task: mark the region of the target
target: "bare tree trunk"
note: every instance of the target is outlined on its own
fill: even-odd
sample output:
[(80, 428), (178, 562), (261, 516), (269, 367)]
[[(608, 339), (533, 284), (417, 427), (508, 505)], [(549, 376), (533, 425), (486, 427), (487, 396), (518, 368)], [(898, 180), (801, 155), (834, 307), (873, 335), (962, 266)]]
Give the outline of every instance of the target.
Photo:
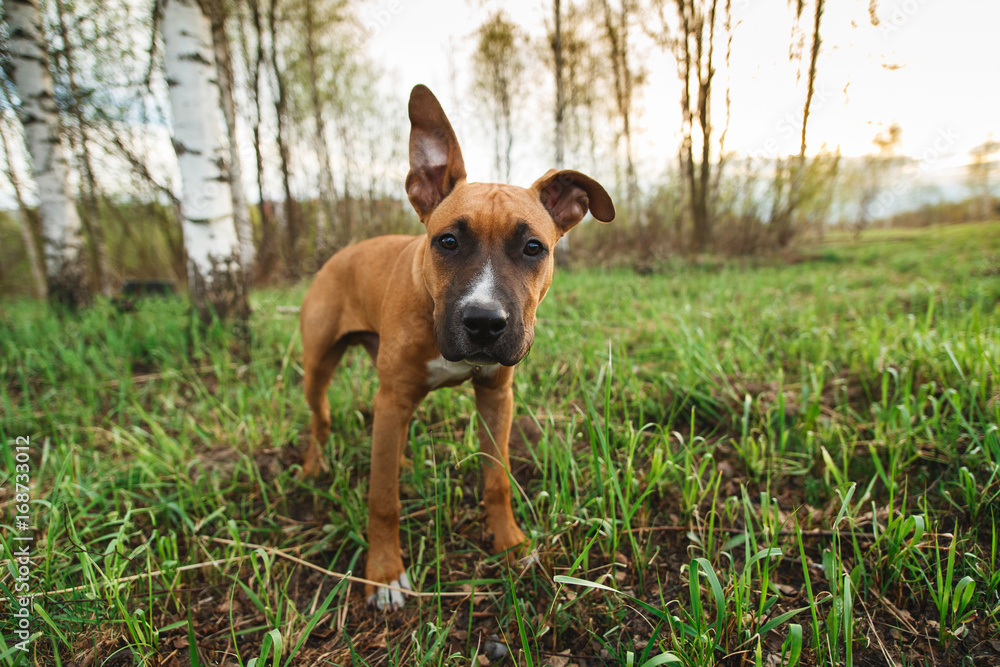
[(306, 49), (310, 76), (310, 90), (314, 119), (316, 137), (315, 138), (320, 170), (319, 191), (320, 202), (317, 211), (316, 254), (319, 261), (324, 261), (329, 250), (329, 233), (334, 227), (334, 194), (335, 190), (334, 179), (326, 133), (326, 126), (323, 114), (323, 106), (317, 81), (319, 76), (315, 46), (316, 38), (312, 2), (305, 2)]
[[(713, 216), (709, 200), (712, 185), (711, 144), (712, 131), (711, 114), (712, 81), (714, 77), (714, 35), (717, 5), (717, 0), (710, 0), (706, 11), (698, 3), (703, 0), (677, 0), (677, 8), (683, 34), (678, 41), (680, 51), (678, 55), (679, 73), (683, 81), (681, 104), (683, 121), (682, 162), (682, 173), (686, 178), (689, 192), (692, 222), (691, 251), (695, 253), (704, 252), (712, 242), (712, 232)], [(702, 141), (700, 163), (696, 169), (693, 147), (693, 128), (695, 116), (698, 120)], [(691, 81), (693, 75), (697, 80), (697, 102), (692, 106)], [(706, 50), (705, 39), (709, 42)]]
[(697, 230), (698, 222), (694, 215), (695, 203), (698, 197), (693, 156), (693, 115), (691, 107), (691, 94), (690, 85), (692, 70), (692, 57), (689, 41), (692, 30), (692, 20), (689, 16), (690, 8), (686, 0), (678, 0), (678, 11), (683, 32), (682, 51), (678, 56), (679, 72), (682, 83), (681, 95), (682, 117), (682, 144), (680, 152), (681, 164), (681, 172), (688, 186), (692, 219), (691, 252), (700, 252)]
[[(619, 17), (620, 49), (622, 80), (624, 91), (624, 98), (621, 108), (626, 154), (626, 176), (630, 210), (634, 215), (636, 211), (642, 211), (639, 207), (639, 194), (633, 147), (631, 123), (633, 92), (633, 75), (629, 60), (628, 23), (630, 8), (627, 0), (621, 0)], [(640, 224), (645, 224), (640, 212), (638, 216)]]
[[(263, 30), (259, 0), (248, 0), (247, 4), (251, 14), (250, 18), (256, 40), (253, 58), (241, 15), (240, 32), (242, 41), (243, 53), (250, 76), (250, 87), (252, 91), (254, 107), (253, 134), (253, 144), (255, 155), (256, 177), (258, 200), (258, 212), (260, 219), (260, 237), (258, 247), (256, 270), (256, 278), (261, 281), (267, 281), (273, 274), (277, 264), (278, 248), (276, 226), (266, 201), (264, 191), (264, 165), (261, 147), (262, 143), (261, 128), (262, 124), (261, 81), (260, 73), (265, 63), (265, 52), (263, 40)], [(242, 8), (241, 2), (237, 7)]]
[(477, 30), (477, 47), (473, 57), (474, 89), (490, 114), (493, 123), (496, 174), (498, 181), (509, 182), (512, 162), (514, 101), (519, 98), (524, 67), (522, 52), (522, 34), (518, 26), (508, 19), (505, 12), (501, 9), (493, 13)]
[[(32, 279), (33, 291), (36, 298), (45, 299), (47, 295), (47, 288), (44, 271), (32, 228), (30, 212), (25, 202), (22, 186), (14, 165), (10, 158), (10, 148), (12, 143), (7, 133), (5, 122), (0, 117), (0, 144), (2, 148), (6, 165), (5, 171), (13, 188), (18, 206), (17, 220), (19, 225), (29, 264)], [(4, 92), (6, 98), (6, 88)]]
[(338, 124), (337, 130), (341, 141), (345, 166), (343, 177), (343, 208), (344, 212), (342, 233), (343, 237), (342, 241), (345, 245), (354, 237), (356, 226), (356, 219), (354, 201), (350, 186), (349, 175), (352, 171), (352, 156), (354, 149), (354, 143), (348, 133), (347, 124), (342, 122)]
[(554, 57), (556, 95), (555, 114), (555, 168), (564, 169), (564, 163), (565, 125), (564, 121), (565, 105), (565, 95), (563, 79), (563, 66), (562, 21), (561, 0), (554, 0), (553, 4), (554, 14), (554, 32), (551, 44)]
[(624, 208), (626, 220), (634, 221), (638, 199), (638, 187), (634, 163), (631, 126), (631, 118), (633, 87), (633, 76), (628, 56), (628, 28), (629, 6), (626, 0), (622, 0), (617, 18), (608, 0), (602, 0), (604, 28), (604, 33), (610, 47), (616, 108), (622, 124), (621, 132), (616, 138), (616, 151), (619, 147), (623, 138), (625, 143), (625, 175), (627, 198)]
[(72, 307), (86, 304), (91, 297), (80, 217), (75, 207), (69, 185), (69, 168), (62, 142), (58, 111), (54, 97), (41, 13), (37, 0), (8, 0), (6, 6), (11, 62), (11, 78), (21, 102), (19, 112), (38, 190), (49, 298)]
[(236, 113), (233, 91), (234, 86), (231, 49), (226, 29), (227, 16), (224, 2), (206, 2), (206, 6), (211, 11), (210, 16), (223, 114), (225, 119), (229, 148), (229, 177), (233, 203), (235, 224), (240, 247), (240, 258), (243, 269), (248, 275), (254, 262), (255, 253), (250, 216), (242, 181), (242, 169), (237, 138)]
[(214, 316), (244, 318), (249, 314), (246, 290), (246, 278), (240, 259), (240, 246), (234, 218), (224, 133), (217, 116), (221, 103), (210, 19), (197, 0), (163, 0), (162, 30), (164, 47), (164, 64), (173, 118), (173, 143), (178, 160), (182, 179), (182, 226), (188, 258), (189, 288), (193, 303), (203, 322)]
[(731, 121), (731, 87), (729, 76), (731, 68), (732, 44), (733, 40), (732, 17), (732, 0), (725, 0), (724, 13), (725, 13), (724, 26), (726, 37), (725, 68), (727, 73), (727, 79), (725, 91), (725, 118), (724, 125), (719, 137), (719, 156), (715, 171), (714, 180), (711, 191), (711, 198), (718, 198), (721, 180), (726, 162), (726, 141)]
[(815, 0), (814, 19), (807, 82), (807, 90), (802, 113), (802, 123), (800, 141), (800, 150), (793, 163), (789, 164), (791, 160), (779, 160), (775, 167), (774, 204), (772, 208), (771, 223), (777, 244), (781, 247), (786, 247), (795, 236), (794, 219), (795, 213), (801, 202), (801, 187), (805, 176), (806, 168), (807, 127), (814, 95), (818, 56), (821, 44), (820, 33), (821, 20), (824, 7), (824, 0)]
[(799, 157), (800, 162), (804, 162), (807, 142), (807, 126), (815, 90), (815, 81), (817, 69), (817, 62), (821, 43), (820, 34), (821, 20), (824, 8), (824, 0), (815, 0), (816, 4), (815, 8), (813, 29), (807, 85), (807, 93), (804, 105)]
[[(561, 6), (561, 0), (554, 0), (553, 4), (554, 18), (554, 31), (551, 43), (554, 59), (556, 97), (555, 106), (555, 168), (564, 169), (565, 131), (564, 117), (565, 111), (565, 97), (563, 73), (562, 15)], [(557, 243), (555, 251), (555, 257), (558, 263), (565, 265), (569, 260), (569, 235), (564, 235)]]
[(293, 280), (300, 275), (299, 245), (301, 230), (299, 211), (292, 194), (290, 180), (290, 153), (287, 138), (286, 118), (288, 103), (284, 74), (278, 64), (277, 25), (277, 12), (278, 0), (272, 0), (269, 15), (269, 29), (271, 41), (270, 58), (276, 93), (275, 103), (276, 123), (276, 139), (278, 146), (282, 179), (282, 184), (285, 201), (284, 213), (286, 226), (285, 233), (285, 276)]
[[(80, 102), (80, 95), (77, 81), (74, 51), (65, 14), (64, 0), (57, 0), (55, 4), (63, 47), (61, 53), (70, 90), (70, 112), (76, 123), (79, 136), (79, 161), (83, 185), (81, 189), (85, 214), (82, 218), (82, 222), (96, 257), (96, 287), (106, 296), (110, 296), (110, 266), (98, 204), (98, 189), (94, 172), (87, 125)], [(72, 135), (68, 135), (71, 147), (73, 143)]]
[(712, 80), (715, 74), (714, 63), (714, 41), (717, 0), (712, 0), (709, 11), (708, 22), (709, 33), (708, 37), (707, 62), (703, 62), (704, 48), (704, 32), (700, 30), (698, 40), (698, 59), (700, 64), (699, 77), (699, 122), (702, 132), (702, 149), (699, 192), (699, 198), (696, 211), (696, 218), (700, 219), (700, 246), (705, 249), (711, 244), (713, 235), (713, 221), (709, 205), (712, 166), (710, 157), (712, 130), (711, 109)]
[(509, 183), (512, 167), (512, 154), (513, 138), (512, 115), (513, 111), (512, 106), (513, 102), (510, 87), (508, 86), (503, 89), (501, 99), (501, 108), (503, 116), (506, 136), (506, 143), (504, 151), (505, 163), (505, 172), (502, 182)]

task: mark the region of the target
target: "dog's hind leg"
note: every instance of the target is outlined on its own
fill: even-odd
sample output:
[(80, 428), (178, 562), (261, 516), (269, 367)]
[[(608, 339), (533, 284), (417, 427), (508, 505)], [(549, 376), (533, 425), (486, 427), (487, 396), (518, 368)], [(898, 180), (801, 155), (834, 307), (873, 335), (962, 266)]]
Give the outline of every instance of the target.
[(307, 352), (304, 357), (304, 388), (308, 405), (311, 411), (311, 422), (309, 446), (302, 465), (302, 474), (307, 477), (316, 477), (323, 467), (322, 448), (330, 434), (330, 408), (327, 392), (332, 376), (349, 344), (341, 338), (323, 353), (314, 357)]

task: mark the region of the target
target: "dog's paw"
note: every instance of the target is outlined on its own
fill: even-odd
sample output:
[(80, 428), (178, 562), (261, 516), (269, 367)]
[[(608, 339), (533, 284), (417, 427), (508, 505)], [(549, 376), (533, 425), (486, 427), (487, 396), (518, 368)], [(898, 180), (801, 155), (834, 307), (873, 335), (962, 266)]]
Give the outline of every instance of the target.
[(312, 480), (319, 478), (325, 473), (329, 471), (329, 467), (325, 460), (320, 456), (310, 457), (307, 455), (303, 460), (297, 476), (299, 479)]
[[(380, 611), (394, 611), (399, 609), (404, 605), (405, 601), (406, 595), (400, 591), (385, 587), (377, 587), (374, 592), (368, 596), (367, 603), (369, 607), (376, 608)], [(388, 585), (397, 588), (412, 591), (412, 587), (405, 572), (403, 572), (395, 579), (388, 583)]]
[(504, 554), (507, 564), (513, 566), (516, 562), (528, 549), (529, 545), (524, 534), (515, 524), (493, 532), (491, 548), (494, 554)]

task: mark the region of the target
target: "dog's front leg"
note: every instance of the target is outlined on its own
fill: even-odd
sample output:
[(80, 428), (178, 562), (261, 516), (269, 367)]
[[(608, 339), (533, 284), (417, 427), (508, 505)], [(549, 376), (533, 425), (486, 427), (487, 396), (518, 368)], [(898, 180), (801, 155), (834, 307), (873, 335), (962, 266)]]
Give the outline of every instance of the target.
[[(374, 400), (374, 420), (368, 505), (369, 509), (368, 535), (369, 549), (366, 571), (367, 579), (406, 589), (411, 589), (403, 564), (399, 536), (399, 525), (401, 504), (399, 498), (399, 478), (400, 458), (407, 438), (409, 422), (422, 396), (414, 396), (409, 392), (398, 391), (390, 386), (381, 385)], [(367, 584), (366, 589), (368, 603), (382, 609), (398, 609), (404, 602), (404, 596), (401, 592)]]
[[(476, 404), (480, 419), (479, 437), (481, 450), (485, 455), (483, 459), (484, 483), (484, 501), (489, 529), (493, 536), (492, 553), (500, 553), (511, 549), (524, 542), (525, 536), (515, 522), (511, 505), (511, 485), (509, 475), (510, 467), (508, 445), (513, 413), (512, 367), (500, 367), (491, 383), (475, 383)], [(513, 563), (515, 553), (508, 554), (508, 562)]]

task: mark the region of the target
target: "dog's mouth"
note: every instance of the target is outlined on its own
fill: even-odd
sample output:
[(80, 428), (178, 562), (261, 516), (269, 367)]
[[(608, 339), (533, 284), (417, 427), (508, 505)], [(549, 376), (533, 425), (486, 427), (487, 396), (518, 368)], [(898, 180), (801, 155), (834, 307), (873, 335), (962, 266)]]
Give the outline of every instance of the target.
[(465, 357), (464, 361), (469, 364), (476, 365), (494, 365), (500, 363), (494, 356), (485, 352), (480, 352)]
[(472, 365), (481, 366), (493, 365), (514, 366), (526, 356), (533, 340), (533, 332), (522, 330), (505, 332), (494, 340), (486, 344), (476, 340), (460, 325), (448, 324), (447, 317), (435, 323), (435, 335), (442, 358), (452, 362), (464, 362)]
[(439, 347), (442, 357), (450, 362), (463, 362), (475, 366), (491, 366), (495, 365), (514, 366), (521, 361), (526, 354), (479, 350), (470, 351), (462, 346), (451, 344), (447, 341), (439, 340)]

